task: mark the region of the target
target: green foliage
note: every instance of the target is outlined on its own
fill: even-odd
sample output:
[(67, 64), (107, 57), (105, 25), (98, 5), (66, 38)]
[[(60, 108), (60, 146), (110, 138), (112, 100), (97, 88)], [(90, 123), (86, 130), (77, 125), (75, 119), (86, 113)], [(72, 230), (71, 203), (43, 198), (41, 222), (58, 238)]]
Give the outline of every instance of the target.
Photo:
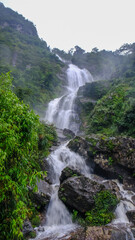
[(61, 72), (61, 68), (64, 64), (51, 52), (45, 41), (39, 39), (35, 26), (27, 20), (22, 16), (10, 9), (0, 6), (0, 73), (5, 73), (10, 71), (13, 77), (14, 91), (18, 97), (26, 103), (39, 114), (43, 116), (45, 110), (46, 104), (60, 93), (61, 89), (61, 81), (58, 76)]
[(87, 212), (86, 213), (86, 219), (85, 219), (88, 224), (88, 225), (97, 226), (101, 225), (105, 225), (112, 221), (112, 220), (114, 217), (113, 213), (112, 212), (116, 206), (118, 202), (116, 196), (107, 190), (103, 191), (102, 191), (95, 196), (95, 206), (91, 211)]
[[(98, 133), (103, 134), (108, 136), (119, 135), (121, 134), (130, 136), (134, 137), (135, 135), (135, 124), (134, 126), (135, 118), (135, 93), (135, 78), (131, 78), (133, 79), (128, 79), (128, 82), (124, 79), (112, 81), (109, 92), (102, 97), (102, 98), (98, 100), (94, 108), (89, 114), (85, 112), (86, 116), (84, 119), (87, 123), (87, 127), (86, 129), (87, 133)], [(110, 142), (110, 147), (114, 148), (113, 147)]]
[(111, 156), (110, 158), (109, 156), (108, 160), (108, 164), (111, 165), (112, 165), (114, 161)]
[(40, 218), (38, 214), (38, 212), (36, 216), (32, 216), (31, 220), (30, 218), (33, 228), (34, 226), (34, 228), (40, 225)]
[(57, 142), (57, 135), (53, 125), (48, 125), (43, 122), (42, 121), (38, 128), (38, 135), (39, 139), (38, 143), (38, 147), (40, 154), (40, 158), (47, 156), (49, 153), (49, 149), (52, 145), (53, 144)]
[(52, 135), (54, 134), (52, 128), (45, 126), (43, 130), (43, 126), (40, 122), (38, 116), (36, 116), (34, 112), (30, 110), (28, 106), (21, 102), (11, 90), (11, 84), (12, 80), (9, 74), (2, 74), (0, 77), (0, 173), (0, 217), (1, 221), (0, 226), (1, 235), (2, 239), (9, 239), (13, 240), (18, 239), (22, 239), (22, 233), (21, 231), (23, 222), (29, 214), (30, 208), (30, 201), (28, 195), (28, 190), (27, 186), (31, 186), (35, 190), (37, 190), (35, 186), (37, 179), (41, 178), (44, 174), (40, 169), (38, 161), (40, 150), (40, 137), (39, 132), (41, 135), (43, 131), (43, 136), (44, 142), (47, 137), (47, 143), (42, 147), (42, 151), (48, 152), (48, 148), (49, 148), (53, 139)]

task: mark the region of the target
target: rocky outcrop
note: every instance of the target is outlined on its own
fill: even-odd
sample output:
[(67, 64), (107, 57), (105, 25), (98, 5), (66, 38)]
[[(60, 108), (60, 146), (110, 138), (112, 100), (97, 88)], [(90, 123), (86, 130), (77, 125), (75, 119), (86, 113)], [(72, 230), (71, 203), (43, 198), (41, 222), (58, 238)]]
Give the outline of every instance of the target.
[(135, 210), (130, 210), (132, 211), (128, 211), (126, 214), (130, 222), (132, 222), (135, 226)]
[(70, 139), (75, 137), (75, 136), (74, 132), (69, 129), (65, 129), (67, 128), (63, 129), (63, 134), (66, 136), (68, 136), (66, 137)]
[(32, 228), (32, 224), (31, 223), (28, 219), (24, 221), (23, 228), (22, 232), (24, 237), (29, 237), (33, 234), (35, 237), (36, 235), (36, 234), (33, 227)]
[(30, 195), (32, 202), (34, 202), (37, 207), (38, 205), (38, 209), (43, 209), (47, 207), (49, 202), (50, 202), (51, 194), (51, 186), (46, 182), (42, 180), (41, 179), (38, 183), (37, 181), (38, 191), (33, 193), (30, 189)]
[(68, 178), (75, 176), (80, 176), (81, 175), (79, 171), (79, 170), (71, 168), (72, 167), (68, 167), (64, 168), (61, 174), (60, 179), (60, 183), (61, 183)]
[(125, 229), (120, 229), (113, 227), (109, 226), (111, 227), (106, 226), (102, 227), (104, 226), (95, 227), (95, 226), (93, 227), (88, 227), (86, 231), (86, 235), (85, 240), (123, 240), (132, 239), (131, 236), (132, 233), (127, 233)]
[(98, 183), (84, 176), (77, 176), (75, 177), (71, 177), (65, 180), (61, 185), (59, 191), (59, 197), (65, 204), (66, 205), (72, 209), (75, 209), (82, 213), (84, 213), (92, 208), (94, 204), (94, 196), (99, 192), (104, 189), (105, 189), (104, 185)]
[(87, 136), (87, 138), (76, 137), (72, 140), (69, 142), (68, 146), (71, 150), (76, 152), (83, 156), (87, 161), (93, 168), (94, 169), (94, 173), (100, 176), (110, 179), (118, 179), (122, 182), (124, 183), (125, 181), (125, 188), (129, 190), (134, 190), (134, 183), (133, 185), (134, 180), (133, 175), (135, 171), (135, 139), (126, 137), (120, 137), (106, 138), (100, 137), (96, 135), (90, 135), (92, 136)]

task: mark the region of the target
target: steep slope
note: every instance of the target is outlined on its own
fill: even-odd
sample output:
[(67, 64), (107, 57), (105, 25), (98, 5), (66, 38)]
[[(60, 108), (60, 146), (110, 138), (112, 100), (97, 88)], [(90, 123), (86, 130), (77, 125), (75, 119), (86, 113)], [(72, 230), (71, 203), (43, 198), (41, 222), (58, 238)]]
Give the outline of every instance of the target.
[(61, 70), (64, 65), (59, 60), (50, 50), (45, 41), (42, 40), (38, 37), (36, 28), (31, 22), (27, 20), (21, 15), (8, 8), (5, 8), (1, 2), (0, 7), (0, 73), (5, 72), (11, 71), (12, 75), (14, 79), (13, 83), (15, 92), (20, 99), (29, 104), (33, 108), (40, 114), (44, 111), (45, 105), (49, 100), (53, 98), (56, 94), (60, 92), (62, 83), (60, 76), (62, 70)]

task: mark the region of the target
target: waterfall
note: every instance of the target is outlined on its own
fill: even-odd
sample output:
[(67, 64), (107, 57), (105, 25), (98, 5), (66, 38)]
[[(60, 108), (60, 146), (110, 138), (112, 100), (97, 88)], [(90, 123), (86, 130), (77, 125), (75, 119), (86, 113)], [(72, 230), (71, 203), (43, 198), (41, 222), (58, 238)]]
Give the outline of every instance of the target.
[(65, 94), (61, 97), (53, 100), (48, 104), (48, 107), (44, 120), (49, 123), (53, 123), (56, 127), (62, 129), (66, 128), (71, 130), (76, 134), (78, 133), (80, 122), (78, 114), (76, 110), (76, 106), (75, 101), (79, 87), (80, 87), (84, 85), (88, 82), (92, 82), (93, 80), (92, 76), (91, 75), (86, 69), (80, 69), (76, 66), (72, 64), (69, 64), (69, 66), (67, 70), (67, 85)]
[[(91, 171), (90, 167), (87, 166), (84, 158), (77, 154), (69, 150), (67, 143), (62, 143), (59, 147), (48, 156), (48, 162), (54, 171), (52, 187), (53, 191), (46, 215), (46, 223), (44, 227), (44, 231), (38, 231), (37, 227), (37, 236), (34, 240), (43, 240), (48, 239), (52, 240), (63, 239), (67, 239), (66, 237), (71, 231), (75, 230), (78, 226), (72, 222), (72, 218), (69, 212), (66, 207), (63, 203), (58, 197), (58, 192), (60, 184), (60, 180), (61, 173), (64, 168), (68, 166), (79, 170), (79, 172), (89, 178), (92, 178)], [(78, 114), (77, 114), (75, 101), (79, 87), (83, 86), (88, 82), (92, 82), (93, 80), (91, 74), (85, 69), (79, 69), (76, 65), (70, 64), (67, 70), (67, 82), (66, 91), (64, 95), (51, 101), (48, 106), (44, 120), (49, 123), (53, 123), (56, 127), (62, 129), (66, 128), (72, 130), (76, 135), (79, 131), (80, 122)], [(133, 192), (129, 192), (124, 190), (122, 185), (118, 181), (114, 181), (117, 183), (119, 190), (122, 199), (115, 210), (115, 214), (116, 218), (109, 225), (114, 226), (126, 226), (123, 231), (125, 231), (127, 240), (134, 240), (133, 235), (129, 227), (129, 221), (125, 213), (129, 210), (134, 210), (135, 207), (132, 201), (134, 194)], [(107, 180), (103, 180), (104, 183)]]

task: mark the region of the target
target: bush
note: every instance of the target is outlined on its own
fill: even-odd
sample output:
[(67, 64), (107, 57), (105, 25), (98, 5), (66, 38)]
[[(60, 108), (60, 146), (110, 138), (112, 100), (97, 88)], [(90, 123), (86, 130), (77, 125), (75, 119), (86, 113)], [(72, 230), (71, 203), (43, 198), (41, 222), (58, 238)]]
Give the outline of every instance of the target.
[(101, 225), (105, 225), (112, 221), (112, 220), (114, 217), (114, 215), (112, 211), (114, 210), (118, 202), (118, 201), (115, 195), (110, 192), (111, 191), (106, 190), (104, 191), (102, 191), (96, 195), (95, 200), (95, 206), (91, 211), (87, 212), (86, 213), (86, 219), (85, 219), (88, 225), (97, 226)]
[(28, 106), (21, 102), (11, 90), (11, 84), (12, 80), (9, 74), (2, 74), (0, 77), (0, 173), (0, 217), (1, 221), (0, 225), (1, 239), (13, 240), (17, 240), (22, 239), (22, 231), (21, 233), (23, 222), (27, 216), (31, 214), (30, 205), (31, 207), (30, 201), (28, 195), (28, 190), (27, 186), (32, 186), (34, 191), (37, 179), (42, 177), (44, 173), (40, 171), (39, 160), (38, 162), (40, 151), (39, 152), (40, 139), (40, 134), (43, 132), (44, 136), (43, 139), (48, 143), (41, 147), (44, 152), (48, 152), (48, 148), (51, 146), (51, 142), (53, 139), (52, 135), (54, 134), (52, 128), (45, 126), (43, 130), (43, 124), (40, 123), (38, 116), (36, 116), (34, 112), (30, 110)]

